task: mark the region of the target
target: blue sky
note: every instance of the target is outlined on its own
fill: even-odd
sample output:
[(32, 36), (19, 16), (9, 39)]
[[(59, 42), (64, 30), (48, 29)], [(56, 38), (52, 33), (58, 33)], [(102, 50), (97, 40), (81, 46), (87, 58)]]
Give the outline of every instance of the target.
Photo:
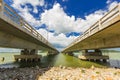
[[(30, 12), (35, 18), (38, 18), (39, 14), (42, 13), (46, 8), (47, 10), (52, 8), (55, 3), (59, 3), (60, 4), (62, 8), (64, 8), (65, 13), (70, 16), (74, 15), (76, 18), (81, 17), (81, 18), (85, 18), (85, 16), (90, 14), (97, 10), (102, 9), (102, 10), (107, 9), (108, 4), (112, 3), (113, 2), (115, 1), (120, 2), (120, 0), (101, 0), (103, 1), (99, 0), (92, 0), (92, 3), (91, 1), (81, 0), (78, 1), (74, 0), (44, 0), (44, 3), (47, 4), (47, 7), (43, 6), (42, 7), (38, 5), (37, 6), (37, 10), (39, 10), (39, 11), (36, 15), (33, 11), (33, 5), (29, 3), (30, 2), (23, 4), (25, 5), (21, 5), (22, 9), (23, 8), (26, 6), (32, 9)], [(14, 4), (12, 3), (16, 0), (5, 0), (9, 5)], [(111, 1), (108, 3), (107, 2), (107, 1)]]
[(120, 2), (120, 0), (3, 0), (14, 9), (15, 9), (17, 13), (21, 16), (30, 24), (41, 34), (46, 38), (47, 38), (47, 32), (48, 34), (48, 41), (59, 50), (61, 50), (70, 44), (76, 38), (79, 36), (94, 23), (99, 19), (107, 12)]

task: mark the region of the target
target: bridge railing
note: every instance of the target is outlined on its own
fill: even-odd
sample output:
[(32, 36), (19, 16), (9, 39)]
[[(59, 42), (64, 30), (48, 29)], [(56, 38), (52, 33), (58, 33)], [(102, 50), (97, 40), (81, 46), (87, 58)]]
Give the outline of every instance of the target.
[(19, 13), (17, 13), (9, 6), (4, 2), (1, 0), (0, 1), (0, 10), (1, 14), (5, 16), (10, 19), (13, 23), (18, 25), (26, 30), (28, 31), (26, 32), (29, 32), (33, 35), (38, 39), (52, 48), (54, 47), (40, 34), (29, 24), (20, 16), (17, 14)]
[(116, 6), (102, 17), (101, 19), (96, 22), (88, 29), (80, 36), (72, 42), (69, 46), (64, 49), (65, 50), (70, 47), (71, 47), (81, 41), (85, 39), (86, 38), (87, 38), (92, 35), (101, 30), (107, 27), (109, 27), (109, 25), (114, 24), (112, 23), (116, 23), (115, 22), (120, 20), (120, 3)]
[(0, 0), (0, 12), (2, 9), (2, 0)]

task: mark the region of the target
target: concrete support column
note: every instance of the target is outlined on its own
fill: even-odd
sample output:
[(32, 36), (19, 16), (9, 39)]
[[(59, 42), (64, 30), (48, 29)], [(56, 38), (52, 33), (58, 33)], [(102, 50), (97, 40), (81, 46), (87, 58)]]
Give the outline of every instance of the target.
[(29, 53), (30, 53), (28, 49), (24, 49), (22, 50), (21, 51), (21, 55), (29, 55)]
[(54, 55), (59, 53), (56, 51), (48, 51), (48, 55)]
[(94, 60), (97, 62), (98, 62), (102, 61), (99, 59)]
[(107, 62), (107, 59), (103, 59), (103, 62)]
[(95, 49), (95, 53), (99, 56), (102, 56), (102, 53), (100, 49)]
[(102, 53), (100, 49), (95, 49), (94, 52), (88, 52), (88, 50), (82, 50), (82, 55), (85, 56), (102, 56)]
[(39, 50), (33, 49), (31, 50), (30, 51), (30, 55), (37, 55), (38, 51)]
[(74, 56), (73, 52), (66, 52), (68, 53), (64, 53), (67, 55)]
[(48, 54), (53, 54), (53, 52), (52, 51), (48, 51)]
[(88, 50), (82, 50), (82, 55), (86, 56), (88, 54)]
[(24, 50), (21, 50), (21, 55), (36, 55), (38, 52), (38, 50), (34, 49), (30, 50), (26, 49), (22, 49)]

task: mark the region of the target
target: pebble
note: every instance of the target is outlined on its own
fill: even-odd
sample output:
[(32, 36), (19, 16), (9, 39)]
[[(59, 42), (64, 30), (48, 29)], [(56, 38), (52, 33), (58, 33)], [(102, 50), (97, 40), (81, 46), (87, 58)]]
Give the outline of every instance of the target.
[(96, 68), (91, 66), (91, 68), (75, 68), (62, 66), (56, 67), (41, 68), (37, 66), (36, 67), (32, 68), (34, 67), (30, 68), (18, 68), (4, 69), (6, 68), (2, 69), (4, 70), (0, 69), (0, 80), (120, 80), (120, 69), (110, 68)]
[(45, 74), (39, 75), (38, 80), (120, 80), (120, 79), (119, 75), (120, 77), (119, 71), (120, 73), (120, 69), (108, 68), (96, 68), (91, 66), (91, 68), (68, 68), (70, 67), (63, 68), (62, 66), (62, 69), (60, 65), (59, 67), (53, 67), (49, 70), (44, 73)]

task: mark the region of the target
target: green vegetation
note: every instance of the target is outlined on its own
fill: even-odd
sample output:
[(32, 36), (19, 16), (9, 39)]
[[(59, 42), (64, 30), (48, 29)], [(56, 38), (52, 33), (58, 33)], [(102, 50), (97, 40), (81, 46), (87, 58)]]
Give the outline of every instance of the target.
[(120, 72), (118, 71), (113, 74), (115, 75), (120, 75)]
[(100, 74), (100, 72), (96, 72), (96, 74)]
[(84, 71), (82, 68), (81, 73), (85, 73), (85, 69)]
[(79, 67), (90, 68), (93, 64), (93, 66), (101, 68), (106, 67), (106, 66), (101, 65), (97, 63), (87, 61), (83, 61), (75, 57), (66, 55), (64, 54), (59, 54), (58, 56), (57, 54), (57, 58), (53, 61), (55, 61), (54, 66), (59, 66), (60, 65), (70, 67)]

